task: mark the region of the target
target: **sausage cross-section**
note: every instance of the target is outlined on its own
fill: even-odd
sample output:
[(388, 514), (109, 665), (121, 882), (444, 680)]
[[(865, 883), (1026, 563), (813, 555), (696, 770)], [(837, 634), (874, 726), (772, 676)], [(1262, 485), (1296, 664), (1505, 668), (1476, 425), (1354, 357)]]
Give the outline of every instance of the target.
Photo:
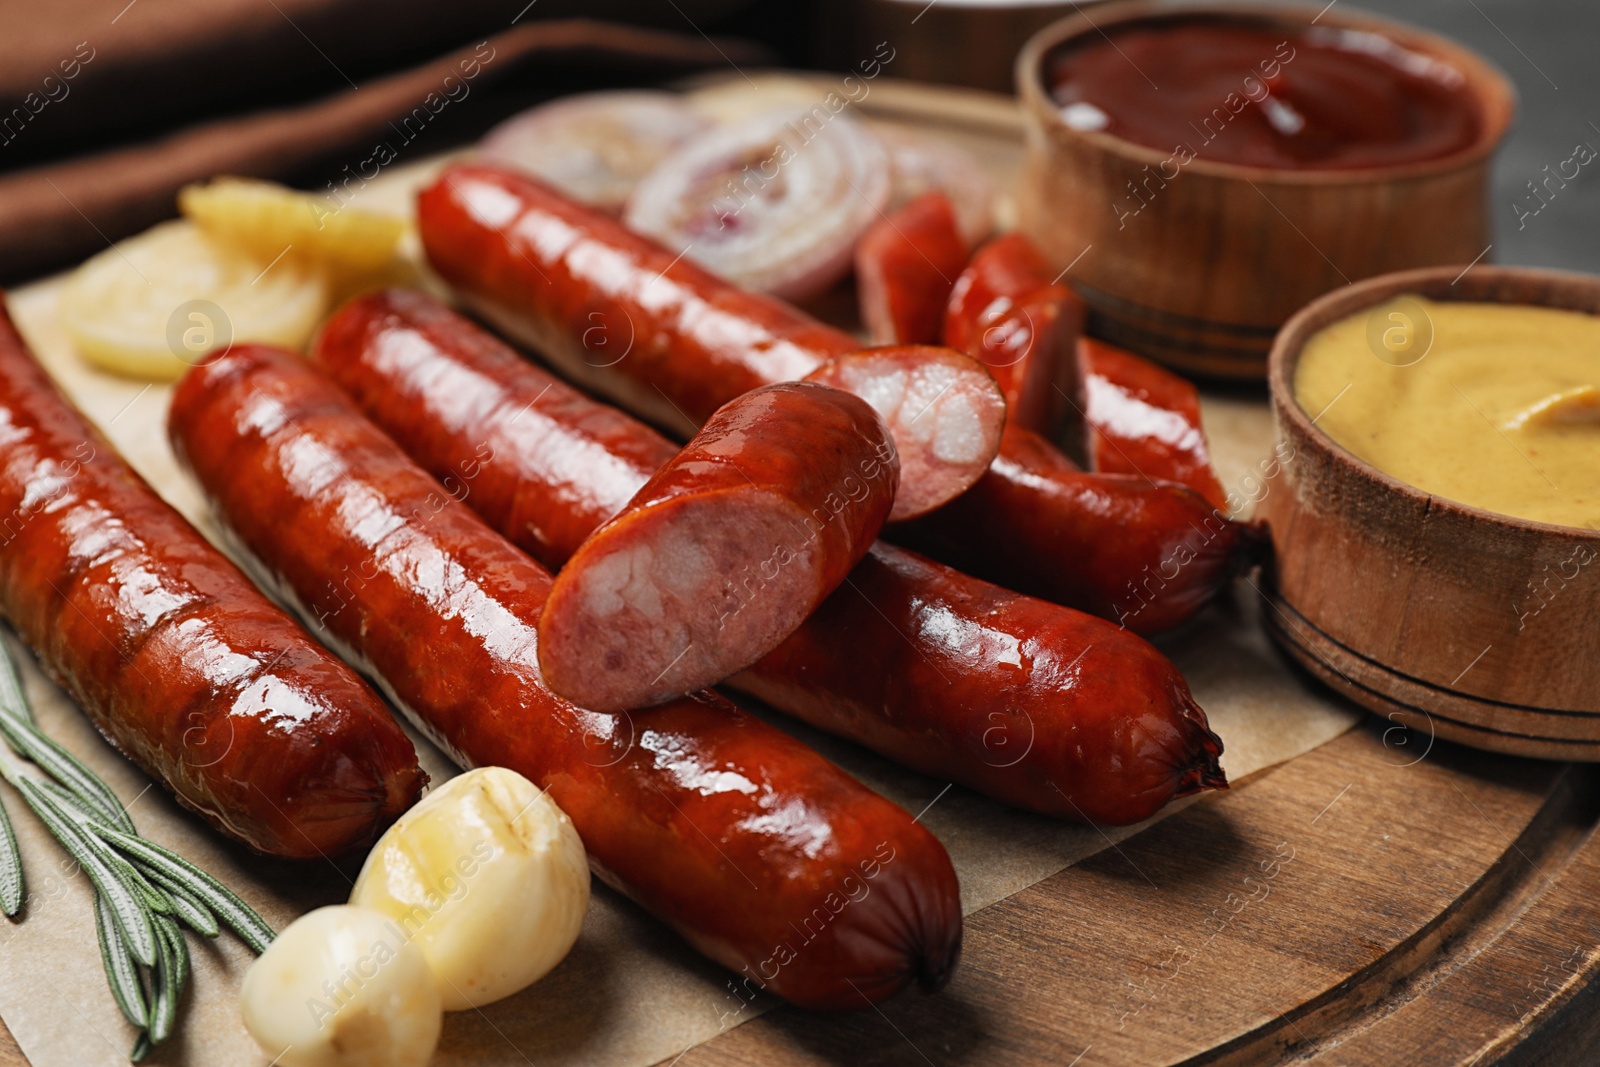
[[(1146, 642), (1102, 619), (1005, 590), (879, 541), (835, 593), (774, 651), (727, 683), (821, 729), (869, 746), (891, 760), (955, 781), (1021, 808), (1077, 820), (1113, 823), (1140, 821), (1177, 796), (1226, 783), (1217, 759), (1222, 749), (1175, 667)], [(578, 393), (430, 297), (395, 289), (358, 298), (336, 314), (314, 348), (313, 358), (424, 467), (446, 480), (477, 471), (463, 499), (492, 525), (532, 553), (549, 551), (539, 531), (576, 525), (601, 496), (619, 510), (632, 494), (611, 478), (617, 468), (601, 462), (594, 494), (569, 490), (531, 495), (528, 487), (563, 484), (574, 458), (604, 447), (621, 463), (671, 448), (655, 430)], [(549, 430), (534, 448), (520, 448), (508, 418), (488, 418), (487, 438), (458, 411), (536, 411), (548, 405)], [(450, 391), (430, 387), (439, 380), (457, 383)], [(651, 472), (634, 470), (635, 489)]]
[(463, 766), (494, 764), (517, 770), (545, 789), (575, 823), (596, 875), (669, 924), (703, 954), (798, 1005), (824, 1009), (860, 1008), (914, 982), (934, 988), (948, 979), (959, 952), (962, 925), (956, 876), (940, 843), (905, 811), (867, 789), (801, 743), (708, 692), (620, 715), (594, 712), (562, 700), (545, 687), (539, 672), (537, 623), (552, 581), (548, 572), (488, 527), (365, 418), (339, 389), (296, 355), (262, 346), (238, 345), (180, 381), (168, 421), (176, 452), (204, 488), (220, 516), (288, 600), (322, 620), (335, 639)]
[(540, 662), (552, 690), (587, 708), (604, 712), (646, 706), (715, 684), (755, 662), (789, 636), (858, 563), (880, 531), (894, 500), (899, 468), (889, 431), (872, 407), (856, 395), (824, 385), (802, 382), (765, 386), (735, 398), (713, 415), (679, 455), (665, 463), (622, 510), (585, 541), (555, 580), (541, 623)]

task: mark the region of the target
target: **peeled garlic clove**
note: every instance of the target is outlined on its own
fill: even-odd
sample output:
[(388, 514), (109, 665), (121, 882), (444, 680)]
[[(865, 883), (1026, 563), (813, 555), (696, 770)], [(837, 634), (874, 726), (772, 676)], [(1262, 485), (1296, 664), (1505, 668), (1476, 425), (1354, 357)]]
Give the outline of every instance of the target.
[(760, 114), (710, 131), (669, 156), (638, 183), (623, 218), (629, 227), (681, 253), (730, 282), (797, 301), (822, 293), (849, 270), (856, 241), (889, 203), (891, 163), (882, 143), (863, 124), (820, 104), (808, 110), (787, 109)]
[(246, 973), (241, 992), (241, 1010), (246, 1028), (278, 1067), (422, 1067), (429, 1062), (441, 1034), (442, 1010), (434, 977), (422, 952), (387, 915), (359, 907), (331, 906), (312, 911), (287, 927)]
[(564, 958), (578, 936), (589, 901), (589, 875), (583, 846), (569, 819), (547, 795), (515, 771), (490, 766), (463, 774), (435, 789), (388, 830), (371, 852), (351, 894), (352, 903), (387, 913), (430, 960), (446, 1011), (481, 1006), (515, 993), (540, 978)]

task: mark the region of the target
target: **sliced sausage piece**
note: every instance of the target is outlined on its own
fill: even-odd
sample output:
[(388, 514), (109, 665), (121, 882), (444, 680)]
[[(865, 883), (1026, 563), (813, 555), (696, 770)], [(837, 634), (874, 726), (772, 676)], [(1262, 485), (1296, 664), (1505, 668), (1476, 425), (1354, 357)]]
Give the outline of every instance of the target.
[(358, 676), (308, 635), (145, 483), (56, 388), (32, 356), (0, 303), (0, 506), (7, 517), (0, 532), (0, 610), (49, 675), (69, 694), (108, 741), (220, 831), (266, 854), (301, 859), (333, 855), (367, 844), (417, 799), (425, 780), (412, 745), (379, 697)]
[(805, 380), (837, 387), (865, 399), (886, 422), (899, 453), (900, 486), (889, 518), (899, 523), (921, 516), (958, 497), (983, 476), (996, 454), (1005, 422), (1005, 403), (993, 378), (977, 362), (950, 349), (910, 345), (870, 349), (833, 359), (808, 375)]
[[(856, 340), (769, 296), (738, 290), (594, 210), (572, 202), (524, 176), (482, 165), (462, 164), (447, 169), (419, 198), (419, 230), (430, 262), (460, 295), (508, 336), (546, 357), (566, 378), (685, 438), (719, 406), (753, 387), (806, 376), (833, 358), (858, 350)], [(1020, 591), (1053, 599), (1084, 590), (1142, 589), (1155, 605), (1141, 616), (1181, 622), (1216, 594), (1236, 565), (1182, 568), (1157, 582), (1149, 576), (1173, 565), (1160, 549), (1189, 537), (1187, 490), (1114, 476), (1088, 475), (1082, 492), (1063, 492), (1054, 480), (1057, 467), (1076, 468), (1044, 439), (1023, 432), (1000, 440), (1001, 459), (987, 469), (984, 481), (1005, 485), (1006, 492), (989, 494), (990, 513), (958, 534), (962, 554), (993, 562), (1017, 553), (1013, 529), (1098, 529), (1125, 546), (1121, 552), (1078, 556), (1058, 545), (1028, 551), (1028, 566), (1010, 568)], [(1243, 562), (1255, 548), (1250, 535), (1224, 520), (1211, 548), (1225, 554), (1231, 545)], [(911, 445), (896, 436), (902, 460), (901, 500), (912, 491)], [(1088, 610), (1110, 611), (1115, 595), (1058, 601)], [(1180, 525), (1117, 531), (1123, 518)], [(1151, 492), (1177, 495), (1150, 507)], [(940, 539), (934, 551), (948, 552), (950, 543)], [(1091, 572), (1090, 566), (1114, 566), (1119, 570)]]
[(1094, 471), (1135, 474), (1146, 478), (1171, 481), (1188, 486), (1217, 508), (1227, 508), (1226, 495), (1213, 468), (1201, 420), (1198, 392), (1191, 382), (1126, 350), (1086, 337), (1078, 345), (1084, 380), (1088, 462)]
[(1067, 286), (1056, 283), (1042, 253), (1024, 235), (1013, 233), (995, 238), (979, 248), (954, 284), (943, 320), (943, 343), (980, 361), (999, 382), (1014, 423), (1050, 437), (1082, 422), (1082, 397), (1076, 346), (1083, 328), (1084, 304)]
[(547, 790), (579, 830), (596, 875), (672, 926), (696, 949), (735, 972), (751, 991), (763, 988), (809, 1009), (859, 1009), (915, 982), (933, 988), (946, 982), (959, 954), (962, 924), (957, 879), (941, 844), (905, 811), (868, 790), (801, 743), (708, 692), (616, 716), (582, 709), (551, 694), (538, 671), (536, 626), (552, 580), (548, 572), (485, 525), (363, 417), (340, 390), (293, 353), (243, 343), (189, 373), (176, 389), (168, 422), (174, 446), (228, 527), (298, 611), (317, 618), (459, 764), (509, 766)]
[(931, 190), (871, 225), (855, 248), (855, 270), (860, 314), (871, 342), (877, 344), (939, 344), (950, 292), (966, 263), (968, 249), (958, 229), (955, 214), (948, 198), (941, 192)]
[[(1140, 819), (1184, 791), (1222, 785), (1217, 743), (1177, 674), (1150, 646), (1103, 620), (1007, 591), (879, 542), (842, 585), (782, 646), (728, 682), (815, 726), (872, 747), (889, 759), (939, 775), (1029, 811), (1113, 823)], [(418, 462), (439, 476), (454, 477), (483, 440), (458, 411), (536, 406), (556, 392), (545, 374), (427, 296), (403, 301), (387, 295), (359, 299), (338, 313), (315, 357)], [(590, 510), (583, 494), (527, 494), (521, 487), (544, 486), (577, 454), (589, 456), (597, 444), (622, 459), (672, 447), (654, 430), (594, 400), (574, 395), (556, 405), (576, 436), (570, 454), (554, 432), (541, 448), (494, 447), (465, 501), (495, 527), (529, 551), (549, 548), (536, 531), (581, 520)], [(609, 428), (602, 438), (578, 431), (599, 421)], [(405, 361), (385, 358), (395, 346), (408, 349)], [(451, 391), (423, 387), (445, 379), (455, 384)], [(524, 501), (540, 502), (531, 520)]]
[(550, 689), (579, 705), (601, 712), (648, 706), (724, 680), (778, 646), (831, 593), (868, 550), (890, 512), (899, 470), (888, 428), (866, 401), (836, 388), (804, 382), (775, 384), (748, 392), (718, 410), (678, 456), (666, 463), (621, 511), (586, 540), (556, 578), (541, 624), (540, 662)]

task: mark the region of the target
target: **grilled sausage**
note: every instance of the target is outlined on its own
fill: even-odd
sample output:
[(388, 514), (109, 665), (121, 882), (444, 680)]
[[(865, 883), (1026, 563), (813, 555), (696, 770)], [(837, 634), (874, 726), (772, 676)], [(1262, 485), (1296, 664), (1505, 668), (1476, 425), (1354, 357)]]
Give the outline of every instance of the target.
[(175, 393), (168, 426), (176, 451), (209, 495), (220, 516), (298, 610), (317, 618), (458, 763), (510, 766), (548, 790), (577, 827), (597, 875), (669, 924), (700, 952), (804, 1008), (860, 1008), (915, 981), (932, 988), (946, 981), (959, 953), (961, 922), (957, 879), (942, 846), (904, 811), (863, 787), (802, 744), (707, 692), (646, 710), (614, 715), (589, 711), (555, 697), (539, 678), (536, 626), (551, 583), (549, 573), (497, 534), (410, 460), (330, 382), (290, 352), (243, 344), (189, 372)]
[[(1137, 821), (1184, 791), (1223, 785), (1217, 742), (1173, 667), (1144, 642), (1099, 619), (1007, 591), (879, 542), (843, 585), (788, 640), (730, 683), (822, 729), (868, 745), (889, 758), (948, 778), (1028, 810), (1103, 822)], [(459, 411), (477, 412), (490, 431), (491, 453), (464, 499), (492, 525), (529, 550), (545, 546), (537, 532), (576, 520), (593, 498), (579, 492), (548, 493), (533, 512), (523, 487), (550, 484), (551, 473), (570, 470), (573, 456), (593, 457), (597, 446), (621, 458), (671, 448), (657, 432), (569, 389), (430, 297), (394, 290), (357, 299), (336, 314), (314, 349), (314, 359), (428, 470), (452, 478), (479, 455), (484, 439)], [(520, 448), (504, 429), (512, 412), (540, 410), (550, 427), (537, 448)], [(619, 509), (629, 494), (618, 485), (609, 495)], [(604, 424), (608, 431), (599, 439), (588, 428)]]
[(954, 283), (943, 319), (942, 343), (974, 357), (992, 372), (1006, 398), (1011, 423), (1051, 437), (1067, 428), (1072, 434), (1081, 419), (1081, 387), (1076, 349), (1085, 317), (1083, 303), (1067, 286), (1056, 283), (1039, 249), (1022, 234), (1010, 233), (991, 240), (978, 249)]
[[(1160, 633), (1190, 618), (1230, 578), (1255, 543), (1251, 530), (1230, 521), (1192, 490), (1172, 483), (1155, 483), (1141, 476), (1085, 473), (1040, 436), (1018, 426), (1006, 427), (1003, 451), (976, 486), (954, 502), (896, 533), (898, 539), (979, 577), (1113, 620), (1139, 634)], [(1063, 556), (1070, 557), (1070, 565), (1048, 565)]]
[[(685, 263), (602, 214), (572, 203), (531, 179), (492, 167), (464, 163), (448, 169), (419, 199), (419, 227), (430, 262), (470, 303), (510, 336), (550, 359), (565, 376), (653, 422), (686, 435), (723, 402), (761, 385), (805, 376), (857, 347), (855, 340), (770, 297), (744, 292)], [(1008, 432), (982, 481), (1004, 483), (984, 521), (958, 532), (961, 548), (992, 567), (1004, 565), (1017, 590), (1114, 616), (1127, 590), (1139, 590), (1154, 606), (1121, 612), (1141, 634), (1187, 618), (1217, 592), (1240, 558), (1241, 529), (1220, 515), (1206, 515), (1215, 532), (1192, 544), (1188, 490), (1091, 475), (1092, 494), (1063, 492), (1054, 484), (1057, 466), (1072, 464), (1040, 438)], [(1129, 500), (1098, 517), (1082, 513), (1084, 505), (1118, 498), (1129, 489), (1174, 496), (1156, 506)], [(1115, 554), (1070, 538), (1109, 531), (1127, 546)], [(1013, 539), (1011, 529), (1025, 525), (1057, 532), (1068, 540)], [(902, 459), (902, 493), (913, 483), (906, 458), (911, 450), (896, 436)], [(1123, 532), (1118, 523), (1132, 520), (1178, 524)], [(1179, 543), (1196, 561), (1178, 564), (1166, 549)], [(954, 524), (966, 508), (942, 509), (941, 525)], [(1092, 561), (1119, 567), (1115, 572), (1086, 573)], [(950, 542), (943, 536), (930, 539), (936, 548)], [(1080, 590), (1100, 594), (1069, 600)]]
[[(483, 286), (467, 286), (475, 306), (518, 340), (537, 349), (577, 386), (610, 396), (637, 415), (686, 440), (722, 404), (756, 387), (803, 378), (832, 357), (858, 351), (861, 344), (774, 298), (743, 291), (593, 209), (571, 201), (533, 179), (489, 166), (454, 168), (422, 197), (419, 207), (430, 249), (448, 278), (484, 278)], [(941, 353), (917, 379), (938, 383), (919, 406), (900, 415), (885, 393), (861, 394), (883, 415), (894, 437), (902, 468), (895, 520), (909, 519), (951, 500), (977, 481), (995, 454), (1005, 417), (1005, 399), (975, 360), (954, 375), (962, 385), (943, 392), (955, 364)], [(948, 448), (928, 448), (927, 427), (950, 438)]]
[(330, 855), (366, 844), (415, 801), (425, 781), (412, 745), (381, 700), (356, 674), (314, 641), (140, 478), (51, 383), (0, 306), (0, 505), (6, 516), (0, 529), (0, 609), (49, 675), (74, 699), (108, 741), (219, 830), (264, 853), (296, 859)]
[(937, 189), (921, 195), (873, 224), (855, 245), (855, 270), (860, 316), (873, 344), (939, 344), (950, 291), (967, 262), (967, 252), (951, 202)]
[(1097, 340), (1082, 337), (1077, 348), (1084, 382), (1087, 462), (1094, 471), (1130, 474), (1187, 485), (1218, 509), (1227, 507), (1226, 495), (1214, 471), (1202, 425), (1198, 393), (1191, 382), (1132, 353)]
[[(678, 446), (657, 434), (639, 434), (637, 420), (592, 400), (555, 377), (534, 368), (497, 339), (472, 327), (433, 298), (414, 291), (395, 289), (356, 300), (325, 324), (314, 344), (325, 368), (373, 419), (395, 434), (400, 426), (413, 454), (450, 457), (443, 465), (429, 467), (448, 492), (482, 510), (482, 502), (493, 501), (490, 522), (551, 571), (560, 568), (589, 534), (618, 512), (660, 467), (679, 452)], [(346, 375), (334, 353), (358, 353), (371, 373)], [(409, 411), (427, 403), (432, 418), (409, 423)], [(509, 457), (538, 458), (521, 470), (508, 467)], [(438, 352), (449, 351), (459, 358), (441, 361)], [(395, 393), (389, 383), (404, 383), (405, 393)]]

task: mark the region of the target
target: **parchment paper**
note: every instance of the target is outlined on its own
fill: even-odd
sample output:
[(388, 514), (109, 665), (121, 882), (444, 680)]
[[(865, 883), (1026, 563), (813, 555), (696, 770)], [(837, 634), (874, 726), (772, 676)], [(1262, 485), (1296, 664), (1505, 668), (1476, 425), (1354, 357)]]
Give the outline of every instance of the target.
[[(769, 1004), (744, 1006), (725, 987), (728, 976), (693, 953), (650, 917), (598, 883), (582, 935), (568, 959), (536, 986), (485, 1009), (448, 1015), (437, 1064), (639, 1067), (671, 1059), (688, 1047), (759, 1015)], [(8, 787), (0, 787), (20, 840), (31, 896), (22, 922), (0, 926), (0, 1014), (34, 1067), (111, 1067), (124, 1063), (135, 1033), (122, 1019), (106, 986), (97, 949), (90, 886)], [(1262, 598), (1243, 581), (1228, 597), (1182, 631), (1157, 642), (1181, 667), (1227, 749), (1222, 762), (1232, 780), (1295, 757), (1341, 734), (1358, 720), (1360, 713), (1297, 677), (1268, 645), (1257, 622)], [(908, 772), (853, 746), (768, 715), (914, 814), (945, 843), (961, 879), (963, 908), (968, 914), (1041, 880), (1139, 829), (1099, 831), (1014, 812), (960, 788)], [(225, 880), (280, 929), (305, 910), (344, 900), (360, 862), (293, 864), (261, 859), (235, 847), (190, 816), (100, 741), (85, 719), (39, 672), (28, 653), (10, 641), (35, 712), (46, 730), (88, 761), (123, 797), (142, 833), (192, 858)], [(57, 278), (12, 292), (11, 310), (36, 353), (72, 397), (152, 485), (210, 536), (216, 535), (195, 488), (176, 468), (162, 428), (171, 387), (126, 381), (96, 372), (76, 357), (56, 318)], [(189, 933), (195, 969), (176, 1035), (146, 1062), (214, 1067), (267, 1064), (240, 1023), (236, 991), (251, 956), (226, 935), (214, 944)], [(1224, 483), (1247, 502), (1270, 490), (1271, 426), (1263, 401), (1208, 398), (1205, 412)], [(404, 211), (411, 191), (431, 175), (437, 163), (397, 171), (364, 190), (362, 206)], [(439, 782), (453, 772), (438, 751), (415, 737), (424, 768)]]

